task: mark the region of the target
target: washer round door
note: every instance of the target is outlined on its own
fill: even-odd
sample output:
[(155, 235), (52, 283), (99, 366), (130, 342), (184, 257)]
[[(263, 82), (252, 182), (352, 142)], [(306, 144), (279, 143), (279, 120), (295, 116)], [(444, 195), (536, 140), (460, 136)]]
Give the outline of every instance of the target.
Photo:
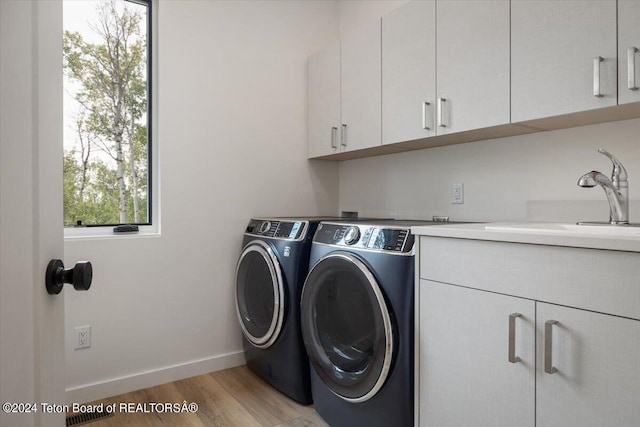
[(263, 241), (255, 240), (245, 246), (238, 261), (236, 269), (236, 306), (239, 322), (244, 335), (251, 344), (259, 348), (268, 348), (275, 342), (281, 331), (285, 311), (283, 280), (280, 264), (271, 247)]
[(363, 402), (373, 397), (383, 385), (389, 373), (393, 355), (393, 330), (390, 315), (382, 292), (374, 276), (364, 263), (356, 257), (346, 252), (334, 252), (324, 257), (313, 266), (306, 279), (301, 302), (301, 324), (304, 343), (311, 362), (317, 374), (333, 393), (350, 402)]

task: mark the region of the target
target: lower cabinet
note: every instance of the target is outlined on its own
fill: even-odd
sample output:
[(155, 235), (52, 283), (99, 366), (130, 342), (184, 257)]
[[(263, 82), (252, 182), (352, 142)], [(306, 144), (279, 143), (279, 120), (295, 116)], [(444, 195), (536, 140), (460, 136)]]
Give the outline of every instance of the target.
[(573, 426), (588, 427), (637, 427), (640, 423), (640, 321), (537, 301), (422, 279), (419, 286), (418, 307), (418, 417), (420, 426), (529, 427)]
[[(537, 303), (537, 332), (536, 417), (538, 426), (625, 427), (640, 426), (640, 321), (544, 303)], [(552, 339), (552, 346), (544, 346), (548, 339)], [(557, 321), (557, 324), (548, 324), (547, 321)]]
[[(535, 305), (533, 301), (423, 280), (420, 285), (420, 333), (419, 338), (420, 426), (534, 427), (535, 392)], [(515, 320), (515, 355), (520, 358), (520, 363), (509, 363), (508, 358), (508, 341), (509, 315), (516, 313), (522, 315)]]

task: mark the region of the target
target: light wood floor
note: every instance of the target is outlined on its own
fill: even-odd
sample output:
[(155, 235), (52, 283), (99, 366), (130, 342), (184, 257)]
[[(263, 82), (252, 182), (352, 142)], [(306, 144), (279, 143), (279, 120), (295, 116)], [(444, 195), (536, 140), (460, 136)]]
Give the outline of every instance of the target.
[[(313, 426), (328, 426), (311, 406), (303, 406), (288, 398), (269, 386), (254, 374), (245, 366), (240, 366), (117, 396), (94, 403), (117, 404), (114, 416), (83, 425), (95, 427), (111, 427), (132, 426), (149, 427), (196, 426), (200, 427), (219, 426), (262, 427), (273, 426), (290, 427)], [(137, 413), (119, 412), (117, 408), (122, 403), (183, 403), (195, 402), (199, 409), (194, 413)]]

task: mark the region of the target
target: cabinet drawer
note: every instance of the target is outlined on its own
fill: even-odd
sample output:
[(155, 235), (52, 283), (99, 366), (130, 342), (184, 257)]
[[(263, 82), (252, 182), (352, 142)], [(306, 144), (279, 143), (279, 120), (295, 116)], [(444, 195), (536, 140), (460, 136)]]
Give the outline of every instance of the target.
[(640, 253), (537, 245), (435, 237), (421, 237), (419, 255), (419, 278), (485, 290), (552, 303), (621, 316), (640, 319)]

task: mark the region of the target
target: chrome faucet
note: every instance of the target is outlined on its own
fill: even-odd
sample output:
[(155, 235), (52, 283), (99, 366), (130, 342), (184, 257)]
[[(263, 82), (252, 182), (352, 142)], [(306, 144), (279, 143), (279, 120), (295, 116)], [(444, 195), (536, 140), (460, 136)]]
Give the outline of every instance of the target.
[(628, 189), (627, 173), (624, 167), (615, 157), (605, 150), (601, 148), (597, 151), (606, 156), (612, 161), (613, 165), (612, 177), (610, 179), (598, 171), (592, 171), (580, 177), (578, 181), (578, 186), (590, 188), (600, 184), (604, 190), (609, 203), (610, 211), (610, 224), (617, 225), (629, 224)]

